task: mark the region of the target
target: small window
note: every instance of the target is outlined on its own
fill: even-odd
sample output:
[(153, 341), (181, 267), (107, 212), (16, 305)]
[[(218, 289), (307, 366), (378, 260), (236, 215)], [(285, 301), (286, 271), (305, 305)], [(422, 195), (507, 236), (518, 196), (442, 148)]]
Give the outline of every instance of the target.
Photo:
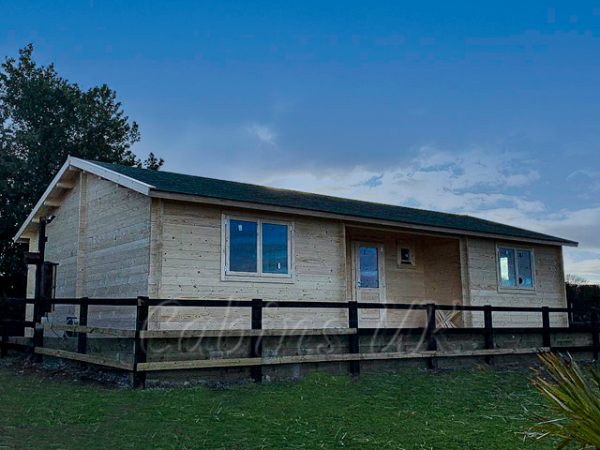
[(401, 267), (409, 267), (415, 265), (414, 252), (413, 246), (408, 243), (404, 242), (398, 242), (398, 265)]
[(514, 288), (533, 289), (534, 285), (533, 273), (532, 252), (531, 250), (506, 247), (498, 247), (498, 266), (500, 287), (505, 288)]
[(237, 218), (224, 218), (225, 239), (224, 243), (226, 256), (225, 261), (225, 274), (231, 275), (277, 277), (289, 277), (291, 261), (290, 256), (290, 225), (286, 223), (277, 223), (260, 219), (252, 220)]
[(410, 248), (406, 247), (401, 247), (400, 250), (400, 263), (403, 264), (412, 264), (412, 253)]

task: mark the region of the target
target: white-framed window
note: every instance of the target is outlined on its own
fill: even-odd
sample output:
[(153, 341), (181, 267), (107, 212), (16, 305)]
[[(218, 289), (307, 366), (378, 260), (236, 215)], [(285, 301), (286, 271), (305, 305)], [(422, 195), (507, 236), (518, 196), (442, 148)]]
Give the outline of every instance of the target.
[(414, 247), (411, 243), (400, 241), (397, 244), (397, 263), (399, 267), (411, 268), (415, 266), (415, 258)]
[(499, 288), (504, 289), (526, 289), (533, 290), (535, 286), (534, 254), (533, 249), (498, 245), (497, 248), (498, 276)]
[(249, 216), (229, 216), (223, 215), (223, 245), (224, 260), (223, 275), (228, 279), (236, 279), (247, 277), (256, 277), (270, 279), (291, 279), (293, 274), (292, 242), (293, 230), (293, 223)]

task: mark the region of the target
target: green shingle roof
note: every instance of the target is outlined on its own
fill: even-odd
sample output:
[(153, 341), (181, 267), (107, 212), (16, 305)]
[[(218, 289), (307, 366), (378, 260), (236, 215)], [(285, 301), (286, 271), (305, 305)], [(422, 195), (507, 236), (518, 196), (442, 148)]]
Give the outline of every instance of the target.
[(89, 161), (98, 165), (152, 186), (155, 191), (193, 195), (242, 202), (248, 202), (272, 206), (285, 207), (378, 220), (383, 220), (423, 226), (444, 228), (459, 231), (497, 235), (528, 240), (538, 240), (573, 245), (577, 242), (465, 215), (460, 215), (335, 197), (237, 182), (227, 181), (204, 177), (144, 169), (94, 161)]

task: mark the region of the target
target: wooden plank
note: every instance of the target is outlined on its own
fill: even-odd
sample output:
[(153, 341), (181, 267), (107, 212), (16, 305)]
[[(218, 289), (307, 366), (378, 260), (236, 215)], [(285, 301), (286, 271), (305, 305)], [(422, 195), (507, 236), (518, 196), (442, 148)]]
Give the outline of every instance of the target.
[(141, 331), (139, 336), (143, 339), (166, 339), (189, 338), (200, 338), (204, 337), (208, 338), (227, 337), (245, 337), (260, 336), (264, 337), (285, 336), (319, 336), (350, 335), (357, 334), (357, 329), (331, 328), (325, 328), (321, 329), (271, 329), (255, 330), (243, 329), (221, 330), (157, 330)]
[(419, 352), (393, 352), (358, 354), (303, 355), (261, 358), (244, 358), (174, 361), (149, 362), (138, 364), (137, 370), (144, 371), (177, 370), (188, 369), (243, 367), (262, 365), (275, 365), (305, 363), (354, 361), (375, 360), (410, 359), (452, 357), (464, 357), (498, 355), (519, 355), (551, 351), (546, 346), (537, 348), (509, 349), (491, 349), (454, 352), (425, 351)]
[(134, 365), (131, 363), (122, 362), (107, 358), (87, 354), (83, 354), (61, 350), (41, 347), (34, 347), (34, 353), (42, 355), (51, 356), (66, 359), (84, 362), (91, 364), (125, 370), (129, 371), (133, 370)]
[(44, 324), (44, 330), (67, 331), (76, 333), (99, 334), (127, 338), (135, 338), (135, 331), (131, 330), (101, 327), (97, 327), (77, 325), (49, 324)]

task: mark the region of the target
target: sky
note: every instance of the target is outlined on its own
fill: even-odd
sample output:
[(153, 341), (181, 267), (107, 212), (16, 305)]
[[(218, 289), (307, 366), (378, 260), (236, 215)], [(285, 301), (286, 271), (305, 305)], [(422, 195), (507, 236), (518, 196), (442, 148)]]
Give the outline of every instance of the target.
[(333, 2), (169, 1), (0, 1), (0, 57), (17, 55), (18, 49), (32, 42), (38, 63), (54, 63), (62, 76), (86, 88), (104, 83), (116, 90), (128, 116), (140, 124), (142, 139), (133, 149), (140, 157), (152, 151), (166, 159), (164, 170), (256, 183), (407, 206), (474, 215), (579, 241), (580, 247), (565, 249), (566, 272), (600, 283), (600, 2), (424, 1)]

